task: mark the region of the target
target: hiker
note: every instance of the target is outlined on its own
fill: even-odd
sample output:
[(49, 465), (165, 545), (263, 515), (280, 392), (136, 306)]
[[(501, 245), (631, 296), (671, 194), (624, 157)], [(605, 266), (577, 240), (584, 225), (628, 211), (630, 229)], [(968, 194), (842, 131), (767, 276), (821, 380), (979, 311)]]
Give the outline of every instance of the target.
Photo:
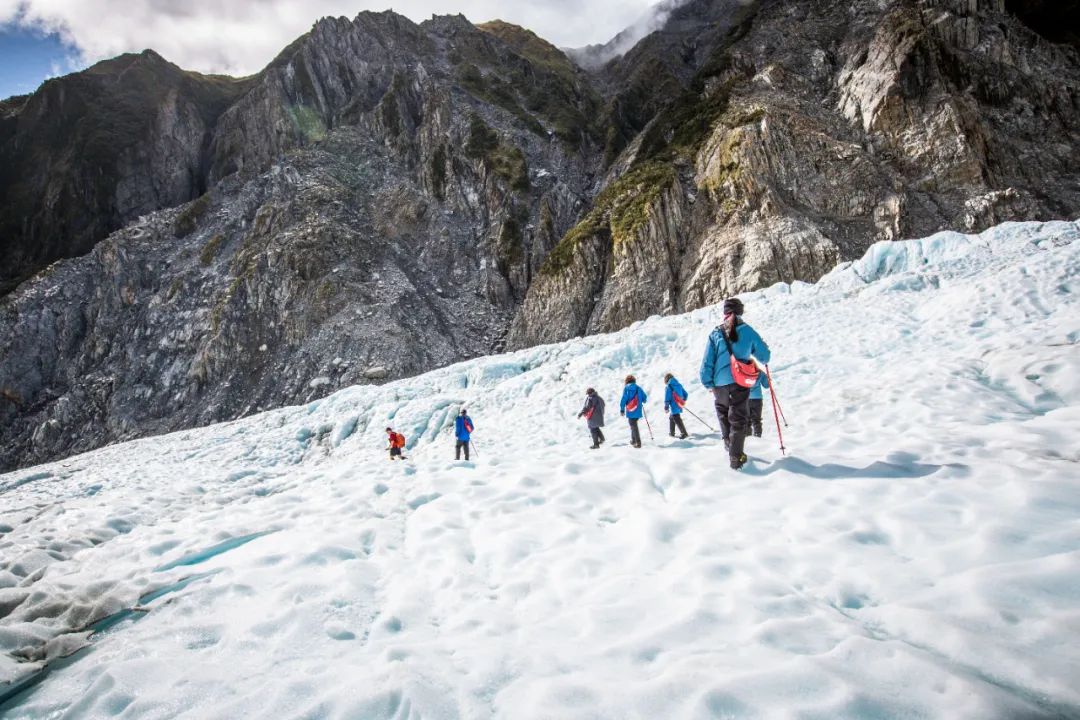
[(705, 387), (713, 392), (717, 414), (725, 444), (729, 452), (730, 468), (740, 470), (748, 460), (744, 453), (745, 439), (750, 423), (749, 401), (752, 387), (756, 384), (759, 374), (754, 359), (766, 365), (771, 357), (770, 350), (757, 332), (741, 319), (745, 307), (739, 299), (731, 298), (724, 303), (724, 322), (714, 330), (710, 336), (701, 365), (700, 380)]
[(620, 407), (620, 414), (628, 419), (631, 431), (631, 445), (638, 449), (642, 448), (642, 443), (638, 424), (644, 413), (644, 406), (647, 401), (647, 395), (636, 383), (636, 379), (632, 374), (625, 378), (625, 385)]
[(474, 425), (471, 419), (467, 414), (467, 410), (463, 408), (457, 418), (455, 424), (456, 446), (455, 460), (460, 460), (463, 448), (466, 462), (470, 461), (470, 451), (471, 433), (474, 429)]
[(674, 376), (669, 373), (665, 376), (666, 389), (664, 411), (669, 413), (669, 435), (675, 438), (675, 430), (679, 430), (681, 434), (679, 439), (685, 439), (689, 437), (682, 418), (683, 409), (685, 405), (688, 393)]
[(386, 431), (388, 435), (389, 443), (389, 452), (391, 460), (399, 459), (402, 460), (408, 459), (403, 455), (403, 450), (406, 444), (406, 441), (404, 436), (394, 431), (390, 427), (386, 427)]
[(758, 438), (762, 437), (763, 431), (762, 416), (763, 418), (763, 388), (769, 388), (768, 375), (760, 372), (757, 384), (751, 390), (749, 403), (750, 415), (750, 423), (752, 430), (752, 435)]
[(585, 417), (593, 443), (590, 449), (599, 449), (602, 443), (607, 441), (601, 429), (604, 425), (605, 402), (592, 387), (586, 390), (587, 397), (584, 407), (577, 418)]

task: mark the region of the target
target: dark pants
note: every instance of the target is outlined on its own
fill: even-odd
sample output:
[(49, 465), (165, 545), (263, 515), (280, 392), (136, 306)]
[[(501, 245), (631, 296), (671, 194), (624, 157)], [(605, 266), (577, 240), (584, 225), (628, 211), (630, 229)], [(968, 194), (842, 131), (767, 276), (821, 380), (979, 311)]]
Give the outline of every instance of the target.
[(402, 448), (391, 447), (390, 450), (390, 459), (392, 460), (396, 458), (403, 458)]
[(674, 436), (677, 428), (683, 437), (688, 436), (681, 414), (673, 414), (669, 416), (669, 434)]
[(742, 387), (736, 384), (713, 388), (717, 416), (720, 423), (724, 439), (730, 441), (729, 456), (734, 459), (740, 459), (744, 453), (745, 441), (750, 419), (749, 401), (750, 389)]
[(602, 443), (606, 441), (606, 439), (601, 429), (599, 428), (590, 428), (590, 431), (594, 446), (598, 446)]
[(641, 446), (641, 438), (639, 428), (639, 423), (640, 419), (636, 418), (628, 418), (629, 424), (630, 424), (632, 445)]
[(764, 403), (763, 399), (749, 399), (750, 418), (750, 422), (754, 436), (761, 437), (763, 429), (762, 424), (763, 409)]
[(468, 441), (462, 441), (458, 440), (456, 444), (456, 455), (455, 459), (460, 460), (462, 449), (464, 449), (465, 459), (468, 462), (470, 458), (470, 450)]

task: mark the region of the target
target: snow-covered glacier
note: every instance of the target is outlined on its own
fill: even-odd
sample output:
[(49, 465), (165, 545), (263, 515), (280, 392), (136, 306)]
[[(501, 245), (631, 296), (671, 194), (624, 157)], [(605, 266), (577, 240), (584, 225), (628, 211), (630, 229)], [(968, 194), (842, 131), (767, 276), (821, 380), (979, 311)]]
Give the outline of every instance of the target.
[[(455, 719), (942, 718), (1079, 718), (1080, 710), (1080, 228), (1075, 223), (1007, 224), (977, 237), (952, 234), (878, 246), (815, 285), (781, 286), (746, 296), (747, 318), (773, 347), (772, 375), (789, 424), (782, 456), (770, 408), (763, 440), (749, 440), (750, 465), (740, 474), (729, 470), (719, 437), (691, 417), (689, 441), (669, 439), (662, 404), (664, 373), (673, 372), (691, 390), (689, 408), (716, 427), (708, 396), (697, 381), (699, 361), (719, 308), (645, 321), (619, 333), (472, 361), (388, 386), (352, 388), (319, 402), (212, 427), (112, 447), (54, 464), (0, 476), (0, 711), (4, 718), (228, 718)], [(635, 451), (616, 409), (623, 377), (631, 372), (644, 386), (654, 441)], [(609, 444), (593, 452), (579, 412), (588, 386), (607, 400)], [(453, 463), (452, 420), (463, 404), (475, 420), (477, 457)], [(407, 435), (409, 462), (390, 463), (383, 448), (388, 424)]]

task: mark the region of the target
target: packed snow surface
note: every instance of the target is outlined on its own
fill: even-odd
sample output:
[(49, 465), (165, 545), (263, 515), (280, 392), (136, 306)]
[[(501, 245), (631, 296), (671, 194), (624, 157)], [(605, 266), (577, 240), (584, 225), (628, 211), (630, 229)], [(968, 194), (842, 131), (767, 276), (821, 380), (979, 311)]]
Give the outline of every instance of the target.
[[(764, 439), (749, 441), (750, 464), (742, 473), (730, 472), (719, 437), (690, 417), (691, 440), (671, 440), (662, 408), (664, 372), (673, 371), (691, 391), (689, 408), (716, 427), (709, 399), (697, 380), (699, 361), (719, 309), (649, 320), (619, 333), (477, 360), (390, 385), (349, 389), (320, 402), (204, 429), (121, 445), (0, 479), (0, 687), (13, 691), (0, 710), (4, 718), (231, 718), (466, 719), (931, 718), (1080, 718), (1080, 227), (1057, 223), (1003, 226), (978, 237), (945, 233), (925, 240), (875, 246), (863, 260), (839, 268), (817, 285), (778, 286), (746, 297), (746, 319), (772, 344), (774, 381), (790, 425), (782, 457), (770, 408)], [(622, 378), (632, 372), (649, 394), (648, 414), (656, 440), (635, 451), (617, 411)], [(607, 400), (609, 444), (591, 452), (585, 422), (575, 419), (590, 386)], [(464, 403), (475, 421), (476, 458), (453, 463), (452, 421)], [(387, 424), (408, 436), (409, 462), (390, 463), (384, 451)]]

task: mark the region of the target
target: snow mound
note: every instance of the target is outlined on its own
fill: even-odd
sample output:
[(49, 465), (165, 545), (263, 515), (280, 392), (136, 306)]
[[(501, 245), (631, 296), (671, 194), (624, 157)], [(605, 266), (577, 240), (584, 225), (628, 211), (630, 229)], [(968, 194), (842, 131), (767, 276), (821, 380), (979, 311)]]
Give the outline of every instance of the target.
[[(663, 374), (673, 371), (690, 391), (689, 408), (716, 427), (697, 369), (707, 336), (721, 317), (717, 308), (641, 322), (623, 332), (464, 363), (413, 379), (343, 391), (325, 400), (218, 426), (118, 446), (0, 478), (0, 708), (5, 718), (81, 717), (482, 718), (1080, 718), (1080, 615), (1080, 227), (1073, 223), (1009, 224), (975, 237), (948, 233), (917, 241), (876, 245), (860, 261), (841, 266), (817, 285), (782, 285), (745, 296), (747, 317), (774, 348), (773, 376), (789, 422), (781, 457), (771, 414), (744, 473), (729, 472), (719, 437), (691, 416), (692, 439), (671, 440), (662, 411)], [(616, 410), (623, 376), (632, 371), (648, 393), (653, 441), (634, 451)], [(607, 399), (609, 444), (594, 453), (578, 414), (588, 386)], [(452, 420), (467, 405), (477, 427), (472, 462), (453, 462)], [(388, 424), (407, 436), (409, 462), (389, 463), (383, 451)]]

